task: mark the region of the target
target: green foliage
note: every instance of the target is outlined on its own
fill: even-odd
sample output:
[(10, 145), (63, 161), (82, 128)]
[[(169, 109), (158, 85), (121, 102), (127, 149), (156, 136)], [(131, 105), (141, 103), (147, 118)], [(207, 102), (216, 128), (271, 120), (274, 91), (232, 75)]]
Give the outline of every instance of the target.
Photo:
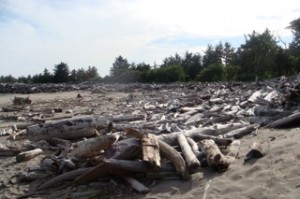
[(111, 69), (110, 70), (110, 76), (114, 78), (117, 82), (118, 80), (118, 79), (122, 74), (123, 73), (127, 71), (129, 69), (130, 65), (127, 60), (128, 59), (125, 59), (121, 56), (120, 56), (116, 58), (113, 64)]
[(208, 82), (221, 81), (225, 80), (225, 78), (224, 65), (219, 63), (214, 63), (209, 65), (205, 68), (198, 74), (196, 79), (199, 81), (204, 82)]
[(61, 83), (68, 82), (69, 80), (69, 74), (70, 74), (69, 70), (69, 66), (65, 63), (61, 62), (61, 63), (54, 66), (54, 70), (53, 81), (55, 83)]

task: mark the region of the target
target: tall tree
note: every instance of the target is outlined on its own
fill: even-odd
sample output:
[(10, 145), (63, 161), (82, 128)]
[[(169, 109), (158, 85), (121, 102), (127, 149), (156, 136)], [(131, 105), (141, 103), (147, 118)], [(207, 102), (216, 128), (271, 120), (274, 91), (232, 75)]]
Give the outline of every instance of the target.
[(59, 83), (68, 82), (69, 80), (69, 74), (70, 74), (69, 70), (69, 66), (65, 63), (61, 62), (61, 63), (54, 66), (54, 74), (53, 79), (55, 83)]
[(202, 68), (201, 57), (201, 55), (197, 53), (195, 54), (188, 52), (186, 52), (183, 59), (182, 60), (182, 66), (186, 75), (187, 75), (187, 80), (194, 80)]
[(127, 60), (128, 59), (126, 59), (121, 56), (120, 56), (116, 58), (110, 70), (110, 75), (117, 80), (118, 76), (119, 77), (129, 69), (130, 65)]
[(296, 19), (290, 22), (290, 26), (287, 27), (290, 29), (291, 29), (294, 36), (292, 43), (290, 45), (290, 49), (293, 55), (295, 55), (300, 56), (300, 18), (299, 18), (297, 19)]

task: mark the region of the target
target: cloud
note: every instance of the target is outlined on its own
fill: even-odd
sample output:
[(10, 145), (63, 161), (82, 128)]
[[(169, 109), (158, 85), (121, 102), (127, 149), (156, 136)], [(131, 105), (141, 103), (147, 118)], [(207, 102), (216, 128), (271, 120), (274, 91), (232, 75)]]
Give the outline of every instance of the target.
[(268, 28), (276, 35), (280, 35), (283, 39), (292, 37), (290, 31), (286, 29), (290, 21), (299, 17), (300, 2), (292, 0), (288, 0), (279, 2), (255, 0), (247, 3), (235, 0), (221, 1), (213, 0), (205, 2), (197, 0), (166, 0), (162, 1), (156, 0), (147, 1), (143, 0), (128, 0), (94, 1), (66, 0), (60, 1), (50, 0), (46, 1), (30, 0), (25, 1), (11, 0), (0, 1), (0, 59), (1, 75), (11, 74), (15, 76), (40, 73), (45, 68), (52, 69), (54, 65), (62, 61), (67, 62), (72, 69), (91, 65), (97, 67), (101, 76), (107, 75), (116, 56), (121, 55), (130, 61), (151, 63), (160, 63), (162, 59), (177, 52), (183, 54), (186, 50), (195, 51), (205, 48), (210, 43), (216, 43), (220, 41), (226, 41), (236, 43), (243, 41), (243, 34), (249, 34), (254, 30), (261, 32)]

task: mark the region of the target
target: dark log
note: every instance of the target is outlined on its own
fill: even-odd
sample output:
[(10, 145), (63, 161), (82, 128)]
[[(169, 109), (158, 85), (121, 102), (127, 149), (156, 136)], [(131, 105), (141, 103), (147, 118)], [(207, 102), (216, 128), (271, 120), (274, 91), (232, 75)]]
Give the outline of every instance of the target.
[(178, 134), (178, 140), (179, 146), (180, 146), (184, 157), (186, 161), (187, 165), (190, 170), (194, 170), (200, 167), (200, 163), (197, 158), (195, 154), (193, 152), (184, 134)]
[(28, 151), (19, 153), (16, 157), (16, 161), (18, 162), (27, 161), (43, 153), (43, 150), (38, 148), (36, 149), (35, 149)]
[(298, 112), (296, 113), (295, 113), (286, 117), (279, 119), (265, 126), (265, 127), (270, 128), (283, 128), (290, 125), (293, 126), (293, 125), (295, 126), (299, 124), (300, 118), (300, 113)]
[(160, 157), (158, 140), (156, 136), (148, 133), (141, 139), (142, 143), (143, 159), (143, 160), (150, 163), (155, 169), (159, 170), (160, 166), (161, 166), (160, 161), (161, 158)]
[(207, 155), (207, 161), (209, 166), (210, 166), (217, 171), (220, 171), (227, 170), (230, 164), (226, 157), (222, 154), (219, 148), (215, 143), (213, 140), (204, 140), (200, 142), (202, 146), (203, 150)]
[(133, 189), (137, 191), (139, 193), (145, 194), (149, 192), (151, 190), (145, 186), (137, 180), (135, 178), (127, 176), (122, 176), (123, 179), (131, 185)]

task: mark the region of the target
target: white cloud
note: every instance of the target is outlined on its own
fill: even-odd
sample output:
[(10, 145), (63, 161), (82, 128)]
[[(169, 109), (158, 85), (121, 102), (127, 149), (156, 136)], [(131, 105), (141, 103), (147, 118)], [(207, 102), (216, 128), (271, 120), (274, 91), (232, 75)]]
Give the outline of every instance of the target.
[[(54, 65), (62, 61), (68, 63), (71, 68), (87, 67), (89, 64), (98, 67), (99, 75), (107, 75), (113, 61), (119, 54), (131, 61), (144, 61), (151, 64), (155, 61), (159, 64), (162, 59), (176, 52), (181, 53), (187, 50), (196, 51), (203, 48), (206, 44), (215, 42), (222, 38), (230, 43), (230, 38), (243, 37), (244, 34), (248, 34), (255, 30), (260, 32), (268, 28), (275, 34), (283, 37), (291, 35), (290, 31), (285, 29), (290, 21), (299, 17), (300, 1), (290, 0), (276, 2), (268, 0), (255, 0), (248, 2), (233, 0), (221, 1), (213, 0), (209, 1), (191, 0), (134, 0), (88, 1), (70, 0), (60, 1), (50, 0), (46, 1), (30, 0), (23, 1), (13, 0), (5, 0), (0, 2), (0, 27), (0, 61), (1, 75), (11, 74), (15, 76), (40, 73), (45, 68), (52, 69)], [(202, 40), (199, 44), (193, 45), (191, 41), (184, 41), (191, 38)], [(173, 42), (181, 38), (181, 42)], [(204, 46), (203, 41), (207, 41)], [(168, 40), (167, 44), (164, 40)]]

